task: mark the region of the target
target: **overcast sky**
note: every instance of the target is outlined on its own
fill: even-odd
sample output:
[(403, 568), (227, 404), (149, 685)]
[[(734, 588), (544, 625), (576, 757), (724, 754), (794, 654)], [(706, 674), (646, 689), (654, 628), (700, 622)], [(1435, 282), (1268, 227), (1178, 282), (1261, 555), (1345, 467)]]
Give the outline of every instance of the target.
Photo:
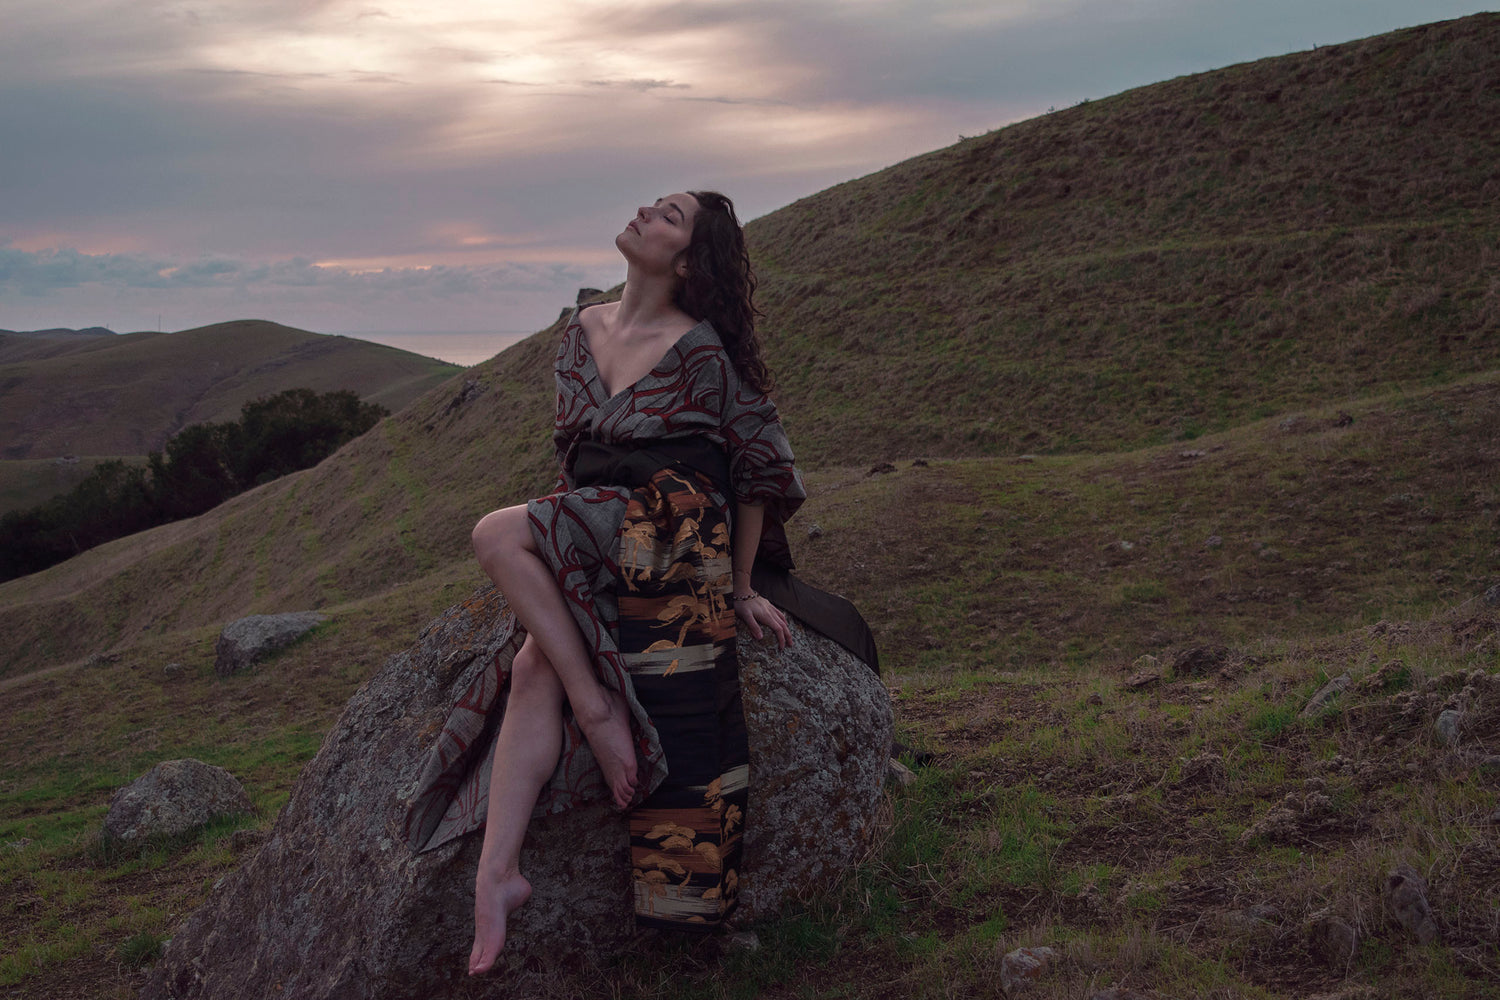
[(721, 188), (752, 218), (828, 186), (1010, 122), (1163, 79), (1482, 11), (1473, 0), (756, 0), (741, 2), (431, 0), (0, 0), (0, 329), (105, 325), (117, 330), (177, 329), (251, 316), (324, 332), (539, 329), (584, 285), (606, 286), (624, 277), (613, 239), (638, 206), (674, 189)]

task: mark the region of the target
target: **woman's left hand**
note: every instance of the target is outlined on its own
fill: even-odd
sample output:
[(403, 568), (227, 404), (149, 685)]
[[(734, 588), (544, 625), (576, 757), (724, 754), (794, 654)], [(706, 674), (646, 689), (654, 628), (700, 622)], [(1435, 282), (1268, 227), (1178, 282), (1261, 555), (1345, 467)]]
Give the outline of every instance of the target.
[(743, 599), (736, 598), (732, 601), (737, 617), (746, 623), (752, 636), (758, 640), (764, 636), (764, 629), (768, 629), (775, 635), (778, 647), (783, 649), (790, 645), (791, 639), (790, 632), (785, 615), (767, 599), (757, 594)]

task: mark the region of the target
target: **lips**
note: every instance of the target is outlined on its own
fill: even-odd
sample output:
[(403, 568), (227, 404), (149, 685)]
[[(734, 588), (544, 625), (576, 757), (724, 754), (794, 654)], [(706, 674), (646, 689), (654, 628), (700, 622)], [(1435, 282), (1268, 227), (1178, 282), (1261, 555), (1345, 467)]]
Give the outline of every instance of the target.
[(634, 219), (630, 223), (628, 223), (626, 228), (639, 234), (639, 230)]

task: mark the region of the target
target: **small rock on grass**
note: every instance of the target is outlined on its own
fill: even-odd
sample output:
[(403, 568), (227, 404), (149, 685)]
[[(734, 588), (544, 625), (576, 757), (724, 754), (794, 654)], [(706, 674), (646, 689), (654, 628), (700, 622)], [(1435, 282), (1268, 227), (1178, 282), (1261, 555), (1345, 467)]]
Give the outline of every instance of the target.
[(111, 799), (104, 825), (105, 836), (120, 841), (130, 841), (152, 836), (174, 836), (223, 817), (253, 813), (253, 806), (241, 783), (225, 769), (190, 758), (159, 763), (140, 778), (116, 792)]
[(1000, 983), (1002, 991), (1008, 996), (1014, 996), (1032, 985), (1054, 965), (1057, 954), (1053, 948), (1043, 946), (1019, 948), (1005, 955), (1001, 962)]
[(725, 942), (726, 950), (752, 953), (758, 951), (761, 946), (758, 936), (754, 931), (738, 931), (727, 935)]
[(1409, 866), (1404, 864), (1398, 866), (1390, 872), (1385, 881), (1384, 898), (1387, 909), (1398, 923), (1422, 944), (1430, 944), (1437, 939), (1438, 931), (1427, 897), (1428, 887), (1426, 881)]
[(1340, 916), (1326, 911), (1320, 911), (1311, 917), (1307, 926), (1307, 934), (1310, 951), (1330, 967), (1345, 967), (1351, 962), (1358, 949), (1358, 934), (1354, 927)]
[(1446, 745), (1453, 746), (1458, 743), (1460, 726), (1462, 722), (1463, 714), (1462, 710), (1449, 708), (1439, 714), (1434, 725), (1434, 730), (1439, 739)]
[(215, 672), (220, 676), (229, 676), (244, 670), (290, 644), (326, 620), (326, 616), (313, 612), (298, 612), (273, 615), (252, 615), (225, 625), (216, 644)]
[(1346, 672), (1323, 685), (1310, 699), (1299, 715), (1303, 718), (1309, 718), (1320, 712), (1330, 704), (1351, 685), (1351, 676)]
[(1174, 677), (1197, 676), (1205, 676), (1222, 667), (1229, 658), (1229, 650), (1222, 646), (1191, 647), (1179, 653), (1173, 662), (1172, 671)]
[(889, 762), (889, 769), (887, 779), (887, 784), (893, 784), (899, 787), (908, 787), (917, 780), (916, 775), (899, 760), (891, 758)]

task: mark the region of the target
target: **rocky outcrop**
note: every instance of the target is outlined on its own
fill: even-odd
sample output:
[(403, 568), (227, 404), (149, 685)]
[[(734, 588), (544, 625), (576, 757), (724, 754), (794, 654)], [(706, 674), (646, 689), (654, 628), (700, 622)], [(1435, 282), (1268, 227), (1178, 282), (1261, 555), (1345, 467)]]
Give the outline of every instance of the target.
[[(394, 658), (356, 694), (304, 773), (266, 842), (174, 935), (142, 996), (223, 1000), (293, 995), (306, 1000), (442, 995), (463, 980), (472, 936), (473, 879), (480, 845), (475, 835), (416, 856), (404, 844), (401, 823), (427, 753), (454, 700), (516, 638), (501, 596), (488, 587), (430, 624), (412, 648)], [(741, 637), (740, 664), (751, 750), (752, 782), (738, 923), (769, 916), (791, 895), (809, 892), (854, 862), (877, 827), (891, 736), (891, 709), (881, 680), (845, 650), (793, 622), (794, 646), (783, 652)], [(634, 937), (624, 817), (602, 805), (581, 807), (531, 824), (521, 859), (535, 894), (512, 921), (505, 954), (486, 997), (524, 997), (557, 965), (616, 954)]]
[(253, 812), (253, 806), (242, 784), (224, 769), (190, 758), (160, 763), (132, 783), (118, 790), (111, 799), (103, 830), (105, 837), (128, 842), (154, 836), (175, 836), (218, 819)]
[(323, 615), (313, 612), (296, 612), (271, 615), (255, 615), (240, 619), (225, 626), (216, 644), (215, 672), (221, 676), (228, 676), (247, 669), (255, 663), (294, 642), (326, 619)]

